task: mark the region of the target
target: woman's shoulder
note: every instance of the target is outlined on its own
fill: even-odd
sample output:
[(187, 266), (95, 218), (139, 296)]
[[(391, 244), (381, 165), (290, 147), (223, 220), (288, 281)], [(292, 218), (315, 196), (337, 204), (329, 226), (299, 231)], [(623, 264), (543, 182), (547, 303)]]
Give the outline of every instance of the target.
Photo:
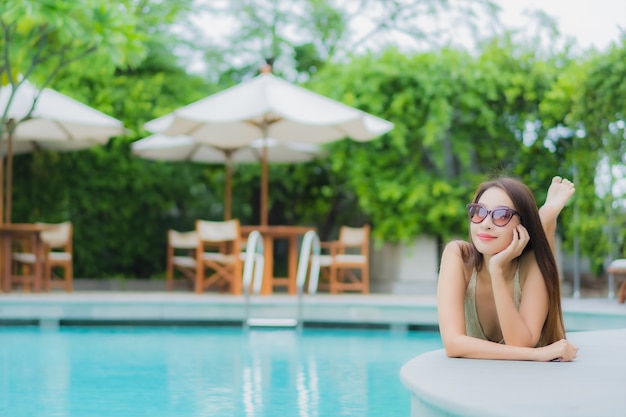
[(472, 245), (466, 241), (460, 240), (454, 240), (447, 243), (442, 254), (442, 265), (455, 266), (457, 275), (462, 277), (466, 284), (468, 283), (473, 269), (473, 264), (469, 262)]
[(471, 248), (471, 244), (465, 241), (461, 240), (452, 240), (447, 243), (444, 249), (444, 253), (452, 253), (461, 256), (464, 254), (468, 253)]

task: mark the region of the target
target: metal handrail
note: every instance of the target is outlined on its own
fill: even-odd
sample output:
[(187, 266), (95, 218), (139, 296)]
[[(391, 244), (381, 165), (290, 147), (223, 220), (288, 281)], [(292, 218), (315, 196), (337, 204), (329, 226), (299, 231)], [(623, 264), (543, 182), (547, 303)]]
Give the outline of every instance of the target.
[(304, 285), (306, 281), (306, 274), (309, 269), (308, 295), (315, 295), (318, 286), (320, 267), (320, 253), (321, 253), (319, 237), (315, 231), (307, 231), (303, 238), (298, 265), (296, 280), (297, 294), (298, 298), (297, 303), (298, 314), (297, 319), (297, 325), (298, 329), (302, 329), (303, 291)]
[(247, 327), (250, 313), (250, 286), (252, 285), (254, 294), (259, 295), (262, 286), (264, 267), (264, 249), (262, 237), (259, 231), (253, 230), (248, 236), (246, 248), (243, 272), (243, 287), (245, 300), (244, 301), (244, 323)]
[(306, 274), (309, 269), (309, 259), (311, 265), (309, 275), (308, 293), (312, 295), (316, 293), (318, 284), (320, 268), (320, 241), (318, 236), (315, 231), (307, 231), (304, 236), (301, 247), (300, 255), (297, 272), (296, 284), (298, 295), (302, 295), (304, 285), (306, 281)]
[[(316, 293), (319, 279), (320, 265), (320, 239), (314, 231), (306, 232), (302, 241), (296, 277), (297, 301), (297, 319), (250, 319), (250, 283), (254, 285), (254, 293), (259, 294), (262, 281), (264, 260), (263, 259), (263, 247), (259, 231), (254, 231), (249, 235), (246, 253), (246, 259), (244, 267), (243, 281), (245, 300), (245, 315), (244, 326), (247, 328), (251, 326), (278, 327), (291, 327), (302, 328), (302, 317), (304, 286), (307, 280), (307, 272), (309, 272), (307, 293), (311, 295)], [(252, 282), (252, 272), (254, 268), (255, 275)], [(257, 253), (260, 242), (261, 254)]]

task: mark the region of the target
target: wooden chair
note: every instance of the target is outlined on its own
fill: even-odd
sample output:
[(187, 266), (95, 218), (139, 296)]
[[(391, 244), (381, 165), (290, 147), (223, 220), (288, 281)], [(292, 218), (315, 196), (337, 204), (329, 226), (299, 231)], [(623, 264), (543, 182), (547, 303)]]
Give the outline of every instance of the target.
[(337, 293), (345, 291), (359, 291), (365, 294), (369, 294), (369, 245), (370, 225), (357, 228), (341, 226), (338, 241), (321, 242), (321, 249), (328, 253), (320, 256), (321, 275), (327, 279), (330, 293)]
[(240, 223), (237, 219), (217, 222), (200, 220), (196, 220), (196, 231), (198, 238), (196, 262), (195, 293), (202, 293), (206, 288), (216, 287), (221, 291), (228, 290), (233, 294), (238, 295), (242, 294), (242, 271), (243, 263), (242, 256)]
[(195, 270), (196, 268), (196, 252), (198, 245), (198, 237), (196, 231), (182, 232), (170, 229), (167, 236), (166, 282), (167, 290), (170, 291), (174, 289), (176, 279), (175, 272), (178, 271), (183, 275), (183, 279), (187, 284), (191, 285), (195, 282), (196, 276)]
[[(73, 292), (73, 249), (72, 245), (73, 233), (73, 226), (70, 221), (59, 223), (37, 223), (37, 224), (51, 227), (41, 233), (41, 238), (45, 245), (46, 252), (43, 277), (43, 291), (49, 291), (54, 287), (64, 288), (68, 292)], [(13, 261), (16, 266), (21, 265), (28, 269), (32, 268), (35, 263), (35, 254), (31, 252), (26, 251), (22, 252), (13, 253)], [(55, 274), (57, 269), (63, 269), (62, 275)]]

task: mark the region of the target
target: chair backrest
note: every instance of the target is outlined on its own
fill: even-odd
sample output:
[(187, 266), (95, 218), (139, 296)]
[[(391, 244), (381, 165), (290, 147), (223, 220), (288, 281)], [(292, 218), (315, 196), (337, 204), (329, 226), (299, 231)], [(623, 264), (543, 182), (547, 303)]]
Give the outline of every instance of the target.
[(168, 245), (173, 248), (178, 249), (195, 249), (198, 244), (198, 235), (196, 231), (182, 232), (170, 229), (168, 232)]
[(353, 228), (355, 227), (341, 226), (339, 234), (339, 240), (344, 247), (359, 248), (365, 255), (368, 251), (369, 243), (370, 225), (364, 225), (363, 227)]
[(199, 240), (203, 242), (216, 243), (234, 241), (240, 242), (241, 238), (240, 225), (239, 220), (235, 219), (234, 220), (222, 221), (212, 221), (196, 220), (196, 230)]
[(70, 221), (59, 223), (47, 223), (37, 222), (38, 225), (50, 226), (51, 227), (41, 233), (41, 240), (53, 249), (63, 249), (66, 251), (71, 251), (71, 244), (72, 240), (73, 226)]

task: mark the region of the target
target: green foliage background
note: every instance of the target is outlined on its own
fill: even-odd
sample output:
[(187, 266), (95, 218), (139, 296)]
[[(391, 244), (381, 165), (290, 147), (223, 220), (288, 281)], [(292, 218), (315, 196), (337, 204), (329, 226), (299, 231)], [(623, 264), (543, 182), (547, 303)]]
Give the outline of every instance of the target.
[[(307, 224), (317, 226), (322, 238), (333, 238), (339, 226), (371, 223), (376, 242), (405, 242), (425, 233), (442, 241), (468, 233), (464, 208), (478, 182), (497, 174), (517, 175), (530, 185), (541, 203), (553, 174), (575, 178), (577, 193), (573, 203), (562, 214), (561, 229), (565, 250), (571, 250), (574, 235), (579, 237), (583, 256), (591, 258), (594, 272), (601, 273), (608, 255), (625, 256), (626, 222), (624, 195), (601, 194), (595, 167), (604, 160), (615, 167), (626, 164), (624, 132), (626, 85), (626, 38), (608, 50), (574, 57), (565, 52), (540, 54), (534, 45), (519, 44), (507, 34), (484, 41), (475, 54), (456, 47), (407, 54), (390, 46), (379, 51), (352, 55), (340, 61), (328, 58), (334, 46), (324, 43), (323, 55), (314, 42), (292, 45), (295, 73), (276, 71), (312, 90), (391, 121), (396, 125), (391, 132), (367, 144), (345, 140), (328, 146), (326, 157), (306, 164), (270, 166), (270, 224)], [(149, 134), (141, 128), (145, 122), (246, 79), (257, 71), (249, 64), (224, 68), (216, 78), (191, 74), (175, 52), (178, 40), (168, 28), (189, 14), (192, 2), (148, 3), (126, 1), (135, 18), (134, 39), (144, 39), (141, 57), (136, 64), (118, 64), (112, 70), (93, 61), (78, 61), (61, 69), (49, 86), (122, 120), (129, 131), (125, 136), (111, 139), (109, 145), (74, 153), (37, 152), (15, 157), (13, 222), (74, 221), (75, 273), (76, 277), (156, 277), (164, 275), (166, 229), (189, 230), (196, 218), (219, 219), (223, 216), (224, 166), (146, 161), (130, 155), (130, 143)], [(257, 223), (260, 173), (257, 165), (238, 166), (234, 174), (233, 214), (245, 224)], [(316, 0), (316, 13), (328, 13), (333, 23), (324, 39), (341, 39), (341, 15)], [(324, 18), (315, 18), (322, 27)]]

